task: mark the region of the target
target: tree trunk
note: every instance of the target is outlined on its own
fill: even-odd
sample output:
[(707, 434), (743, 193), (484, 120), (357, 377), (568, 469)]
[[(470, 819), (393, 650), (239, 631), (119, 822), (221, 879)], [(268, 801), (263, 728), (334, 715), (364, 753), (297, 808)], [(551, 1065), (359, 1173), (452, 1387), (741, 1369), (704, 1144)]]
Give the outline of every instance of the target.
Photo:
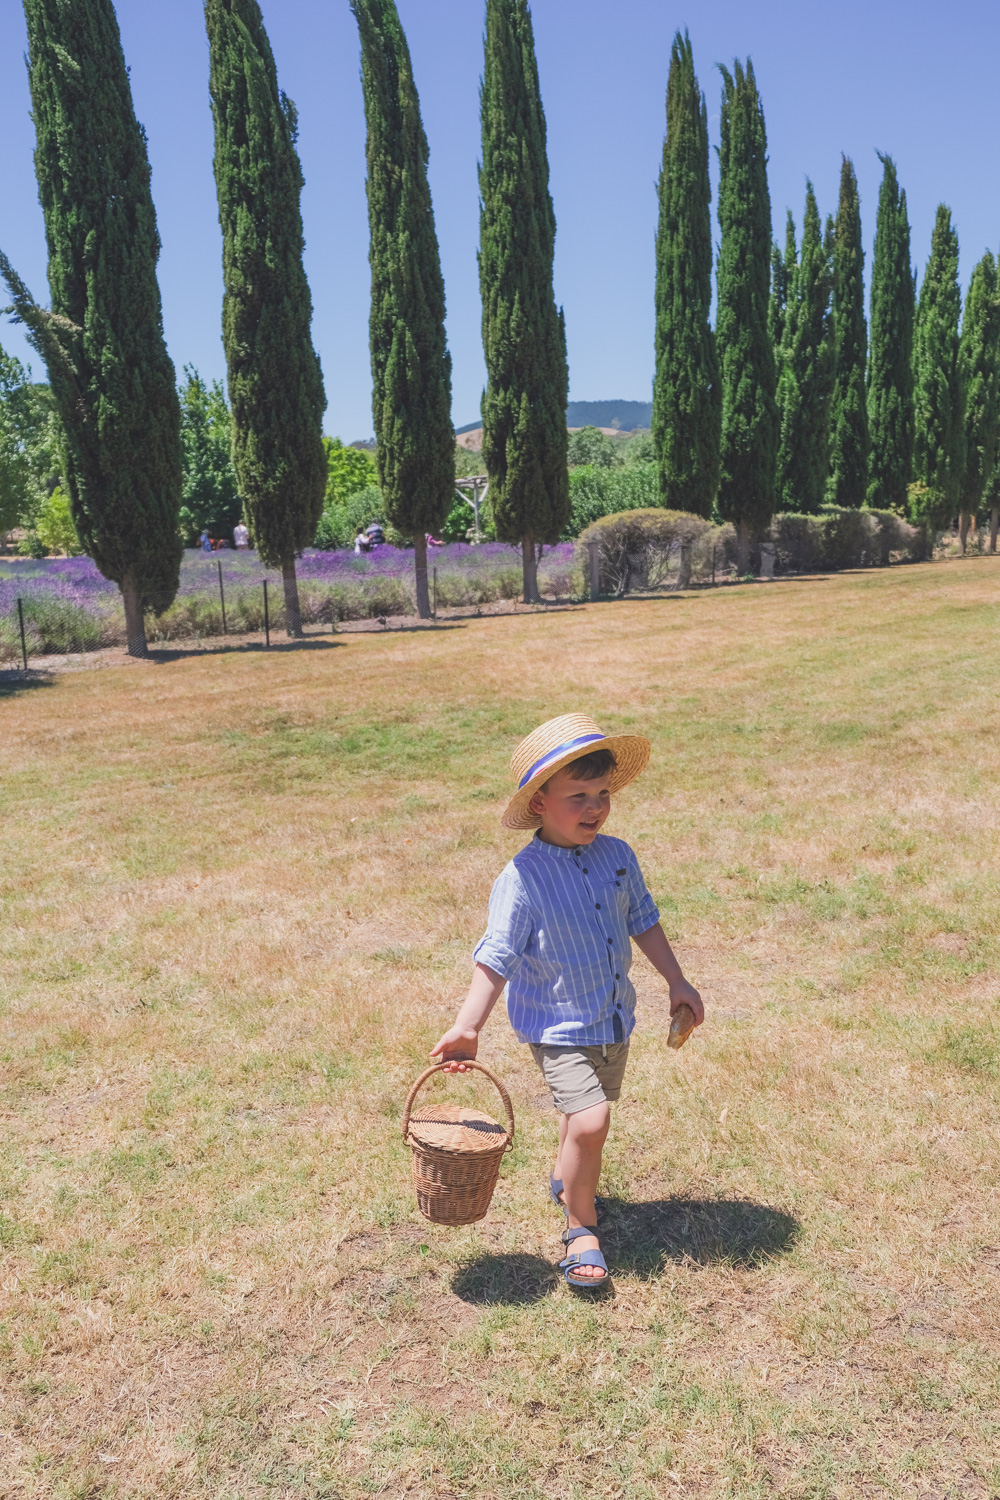
[(737, 526), (737, 577), (742, 578), (749, 572), (750, 550), (750, 535), (749, 522), (740, 519)]
[(959, 517), (959, 532), (962, 554), (965, 555), (967, 548), (967, 542), (970, 526), (970, 517), (968, 512), (962, 511)]
[(530, 533), (522, 537), (523, 600), (527, 604), (536, 604), (541, 602), (538, 590), (537, 579), (537, 563), (534, 538)]
[(690, 586), (692, 567), (692, 544), (689, 540), (681, 543), (680, 548), (678, 577), (677, 584), (678, 589), (686, 589)]
[(998, 527), (1000, 527), (1000, 508), (994, 506), (991, 511), (990, 538), (990, 553), (996, 553), (997, 547), (997, 543)]
[(427, 542), (426, 535), (422, 530), (414, 536), (415, 568), (415, 586), (418, 618), (426, 620), (432, 618), (428, 584), (427, 553)]
[(126, 653), (137, 659), (148, 659), (149, 654), (145, 629), (144, 616), (141, 598), (133, 579), (127, 575), (121, 580), (120, 589), (124, 606), (126, 625)]
[(300, 606), (294, 557), (282, 562), (282, 576), (285, 607), (287, 636), (293, 639), (301, 639), (303, 635)]

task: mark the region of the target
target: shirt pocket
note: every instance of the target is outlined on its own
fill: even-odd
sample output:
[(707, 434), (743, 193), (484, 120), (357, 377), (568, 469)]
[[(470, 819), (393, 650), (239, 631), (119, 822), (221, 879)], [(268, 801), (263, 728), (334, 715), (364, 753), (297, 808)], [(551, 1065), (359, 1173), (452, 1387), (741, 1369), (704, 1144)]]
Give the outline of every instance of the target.
[(617, 877), (613, 875), (595, 883), (595, 903), (599, 908), (597, 915), (611, 922), (620, 921), (623, 925), (627, 923), (629, 908), (629, 893), (626, 877)]

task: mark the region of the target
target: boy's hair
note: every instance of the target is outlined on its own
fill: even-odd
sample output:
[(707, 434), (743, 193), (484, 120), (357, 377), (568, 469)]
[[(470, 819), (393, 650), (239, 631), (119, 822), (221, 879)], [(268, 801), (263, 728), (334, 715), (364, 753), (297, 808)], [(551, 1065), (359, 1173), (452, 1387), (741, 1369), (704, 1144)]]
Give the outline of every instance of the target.
[[(584, 781), (600, 779), (617, 769), (617, 759), (611, 750), (602, 748), (580, 757), (561, 768), (562, 772), (571, 773), (574, 779)], [(540, 790), (548, 790), (550, 777), (542, 786)]]

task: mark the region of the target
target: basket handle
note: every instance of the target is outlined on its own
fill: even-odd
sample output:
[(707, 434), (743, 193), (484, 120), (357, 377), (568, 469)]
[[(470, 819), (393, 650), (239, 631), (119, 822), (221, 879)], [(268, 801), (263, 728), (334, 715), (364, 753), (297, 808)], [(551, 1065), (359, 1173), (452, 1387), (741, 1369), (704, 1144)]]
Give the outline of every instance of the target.
[[(512, 1147), (515, 1127), (512, 1103), (507, 1090), (501, 1080), (485, 1064), (469, 1059), (462, 1059), (467, 1069), (472, 1069), (482, 1072), (497, 1088), (504, 1106), (507, 1122), (507, 1150)], [(402, 1135), (407, 1141), (412, 1109), (417, 1094), (426, 1081), (446, 1067), (447, 1063), (438, 1063), (426, 1069), (415, 1082), (410, 1090), (405, 1104), (402, 1125)]]

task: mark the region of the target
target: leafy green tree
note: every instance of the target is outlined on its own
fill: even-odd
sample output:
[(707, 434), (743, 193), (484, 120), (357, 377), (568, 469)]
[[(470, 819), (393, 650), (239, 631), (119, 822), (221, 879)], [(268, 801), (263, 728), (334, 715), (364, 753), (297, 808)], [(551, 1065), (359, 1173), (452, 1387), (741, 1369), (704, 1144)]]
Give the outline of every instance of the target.
[(431, 614), (427, 575), (427, 534), (437, 534), (447, 517), (454, 497), (454, 435), (451, 419), (451, 362), (445, 334), (445, 295), (427, 171), (429, 153), (406, 39), (393, 0), (351, 0), (361, 38), (363, 87), (367, 128), (367, 183), (372, 284), (370, 340), (378, 472), (388, 521), (414, 543), (417, 608), (421, 619)]
[(624, 462), (624, 443), (622, 439), (607, 436), (594, 426), (586, 426), (568, 434), (568, 461), (570, 468), (593, 464), (598, 467), (615, 467)]
[(249, 524), (263, 562), (281, 568), (288, 635), (303, 635), (294, 558), (313, 541), (322, 506), (327, 474), (321, 425), (325, 402), (321, 368), (311, 340), (312, 303), (303, 265), (303, 236), (300, 201), (303, 179), (296, 147), (297, 114), (293, 103), (279, 90), (275, 63), (257, 0), (206, 0), (205, 13), (210, 49), (210, 89), (215, 130), (214, 167), (223, 244), (223, 339), (227, 360), (233, 431), (232, 458)]
[(156, 266), (160, 246), (152, 200), (145, 135), (136, 118), (112, 0), (25, 0), (29, 52), (28, 65), (36, 134), (35, 166), (46, 231), (51, 312), (40, 308), (4, 256), (0, 262), (17, 314), (46, 363), (65, 442), (65, 476), (80, 543), (104, 575), (119, 585), (125, 609), (128, 652), (136, 657), (148, 655), (143, 609), (164, 610), (177, 592), (181, 548), (177, 525), (181, 489), (180, 416), (173, 368), (165, 348)]
[(783, 255), (777, 243), (771, 243), (771, 288), (768, 310), (768, 331), (777, 361), (783, 340), (786, 312), (790, 290), (793, 286), (798, 260), (795, 225), (791, 210), (787, 210), (785, 251)]
[(917, 517), (931, 530), (947, 525), (959, 510), (964, 462), (965, 434), (964, 406), (959, 359), (959, 325), (961, 313), (961, 296), (958, 279), (958, 241), (949, 210), (943, 203), (937, 210), (931, 249), (916, 315), (913, 352), (914, 374), (914, 479), (926, 489)]
[(780, 355), (777, 398), (780, 420), (780, 436), (777, 464), (777, 497), (780, 510), (809, 514), (818, 513), (823, 502), (828, 468), (830, 404), (834, 373), (834, 354), (831, 309), (832, 279), (828, 245), (825, 241), (812, 183), (807, 182), (801, 253), (789, 286)]
[(987, 487), (996, 465), (1000, 432), (1000, 292), (998, 288), (997, 265), (992, 252), (987, 251), (972, 272), (965, 303), (959, 350), (959, 374), (965, 402), (965, 457), (960, 502), (960, 528), (963, 551), (966, 545), (970, 518), (980, 516)]
[(878, 207), (872, 274), (870, 344), (867, 378), (867, 404), (870, 446), (867, 498), (870, 507), (903, 511), (907, 503), (907, 488), (912, 476), (914, 428), (912, 352), (915, 309), (915, 282), (910, 261), (910, 236), (905, 192), (900, 192), (895, 165), (890, 157), (879, 154), (884, 168)]
[(659, 465), (662, 505), (710, 517), (718, 485), (721, 404), (714, 336), (710, 322), (712, 287), (712, 253), (707, 108), (695, 74), (690, 39), (677, 32), (672, 46), (666, 105), (667, 125), (659, 186), (659, 224), (657, 242), (656, 321), (656, 362), (652, 424)]
[(484, 462), (491, 479), (490, 506), (500, 540), (521, 544), (525, 602), (538, 601), (536, 544), (556, 542), (569, 514), (566, 413), (568, 384), (564, 319), (553, 295), (555, 220), (549, 189), (545, 118), (540, 93), (528, 0), (487, 0), (484, 78), (481, 93), (482, 142), (479, 270), (483, 313), (483, 338), (488, 384), (482, 403)]
[(30, 476), (28, 444), (25, 440), (25, 422), (30, 412), (28, 397), (29, 383), (23, 365), (0, 346), (0, 538), (20, 524), (28, 503)]
[(764, 532), (773, 513), (778, 427), (775, 357), (767, 326), (770, 272), (771, 214), (767, 178), (766, 128), (752, 64), (748, 59), (745, 69), (736, 60), (732, 74), (722, 67), (723, 84), (718, 215), (721, 232), (718, 272), (717, 344), (722, 382), (722, 456), (718, 508), (721, 516), (736, 526), (738, 567), (741, 573), (748, 569), (750, 540)]
[(241, 504), (232, 457), (232, 420), (221, 381), (207, 385), (193, 367), (185, 366), (185, 382), (180, 391), (181, 417), (181, 435), (184, 471), (180, 525), (186, 545), (193, 546), (202, 530), (208, 530), (211, 535), (231, 537), (240, 518)]
[(56, 487), (42, 502), (35, 518), (35, 530), (40, 543), (47, 553), (62, 552), (69, 556), (79, 555), (82, 550), (73, 520), (69, 497), (60, 487)]
[(367, 450), (344, 445), (341, 439), (324, 437), (323, 443), (327, 458), (327, 480), (324, 504), (324, 509), (345, 502), (351, 495), (378, 484), (378, 469), (374, 455)]
[(865, 384), (867, 357), (867, 327), (864, 310), (864, 258), (858, 185), (852, 162), (846, 156), (842, 160), (839, 202), (833, 241), (833, 319), (836, 372), (832, 403), (829, 499), (839, 507), (860, 508), (865, 504), (868, 481), (869, 439)]

